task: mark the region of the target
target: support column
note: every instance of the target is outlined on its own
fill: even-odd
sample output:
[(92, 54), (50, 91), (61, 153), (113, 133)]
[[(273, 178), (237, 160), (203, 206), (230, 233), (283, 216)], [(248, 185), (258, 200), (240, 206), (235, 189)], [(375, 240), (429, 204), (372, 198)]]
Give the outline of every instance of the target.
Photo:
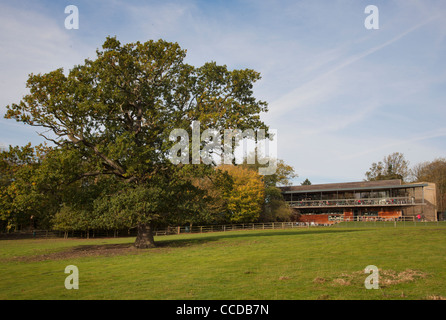
[(424, 198), (424, 186), (422, 186), (422, 203), (424, 204), (425, 203)]

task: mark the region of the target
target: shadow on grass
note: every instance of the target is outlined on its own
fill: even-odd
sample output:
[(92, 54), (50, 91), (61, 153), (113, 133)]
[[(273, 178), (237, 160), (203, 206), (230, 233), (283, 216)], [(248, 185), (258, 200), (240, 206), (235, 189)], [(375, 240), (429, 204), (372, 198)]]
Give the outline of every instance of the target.
[[(360, 232), (365, 230), (352, 229), (334, 230), (321, 229), (315, 230), (281, 230), (241, 231), (236, 231), (220, 232), (197, 234), (187, 234), (191, 237), (184, 238), (174, 235), (168, 239), (157, 239), (155, 248), (143, 249), (137, 249), (132, 240), (124, 243), (104, 244), (105, 243), (97, 244), (79, 245), (71, 247), (68, 249), (56, 252), (36, 255), (19, 257), (14, 257), (6, 261), (22, 261), (27, 262), (49, 260), (69, 259), (76, 258), (100, 256), (106, 256), (148, 253), (164, 252), (169, 249), (196, 246), (227, 239), (239, 239), (289, 236), (298, 237), (304, 237), (308, 235), (323, 234), (336, 234)], [(230, 245), (237, 245), (236, 242)]]
[(133, 242), (128, 242), (130, 243), (113, 244), (109, 244), (91, 245), (82, 245), (76, 246), (71, 249), (73, 252), (88, 251), (105, 250), (103, 251), (111, 250), (109, 251), (118, 250), (123, 250), (128, 249), (133, 247)]
[(192, 236), (196, 235), (199, 236), (195, 238), (160, 240), (156, 241), (156, 245), (158, 248), (175, 247), (184, 247), (202, 244), (209, 242), (213, 242), (224, 239), (230, 239), (257, 238), (283, 236), (293, 236), (300, 237), (308, 235), (321, 234), (331, 234), (352, 233), (365, 231), (367, 230), (354, 229), (346, 230), (348, 229), (338, 230), (325, 230), (321, 229), (315, 230), (297, 230), (297, 229), (286, 231), (282, 230), (273, 230), (251, 231), (246, 230), (222, 232), (216, 232), (207, 234), (193, 233), (188, 235)]

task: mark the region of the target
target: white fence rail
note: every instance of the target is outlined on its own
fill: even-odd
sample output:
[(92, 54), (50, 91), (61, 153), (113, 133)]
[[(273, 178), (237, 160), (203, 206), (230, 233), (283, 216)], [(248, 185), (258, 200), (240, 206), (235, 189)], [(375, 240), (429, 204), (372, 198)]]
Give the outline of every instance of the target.
[(180, 234), (187, 233), (200, 233), (217, 232), (221, 232), (243, 230), (266, 230), (283, 229), (304, 227), (308, 227), (308, 224), (304, 223), (292, 222), (272, 222), (268, 223), (255, 223), (235, 224), (219, 225), (197, 226), (193, 226), (169, 227), (163, 230), (155, 230), (156, 235)]

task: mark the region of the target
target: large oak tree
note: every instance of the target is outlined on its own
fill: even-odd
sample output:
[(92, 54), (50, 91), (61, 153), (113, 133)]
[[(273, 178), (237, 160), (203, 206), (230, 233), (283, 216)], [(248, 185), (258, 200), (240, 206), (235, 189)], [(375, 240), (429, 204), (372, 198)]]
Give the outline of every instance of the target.
[(84, 163), (79, 168), (86, 168), (76, 178), (110, 175), (119, 179), (123, 186), (116, 194), (118, 204), (110, 207), (130, 213), (132, 223), (139, 229), (135, 245), (140, 248), (154, 246), (152, 230), (157, 221), (174, 212), (191, 212), (191, 208), (174, 210), (183, 204), (178, 199), (183, 199), (194, 189), (180, 178), (184, 166), (172, 164), (169, 160), (169, 151), (174, 142), (168, 140), (172, 129), (184, 129), (190, 132), (192, 121), (200, 121), (201, 129), (268, 129), (260, 119), (260, 112), (267, 112), (267, 104), (253, 96), (253, 84), (260, 79), (260, 74), (250, 69), (230, 70), (224, 65), (209, 62), (198, 68), (184, 63), (186, 52), (176, 43), (167, 42), (163, 40), (131, 43), (122, 45), (116, 38), (108, 37), (94, 60), (86, 59), (83, 64), (75, 66), (66, 74), (61, 68), (45, 74), (31, 74), (27, 82), (29, 92), (19, 103), (9, 105), (5, 116), (45, 130), (39, 133), (62, 149), (75, 150)]

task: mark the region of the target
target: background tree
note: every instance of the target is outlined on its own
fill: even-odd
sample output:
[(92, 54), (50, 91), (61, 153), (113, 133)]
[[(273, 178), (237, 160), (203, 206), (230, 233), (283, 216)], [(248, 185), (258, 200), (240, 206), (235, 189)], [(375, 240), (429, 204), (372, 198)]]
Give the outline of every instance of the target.
[(53, 228), (58, 231), (64, 231), (64, 237), (67, 238), (70, 231), (85, 231), (88, 239), (89, 237), (89, 231), (95, 226), (94, 222), (93, 211), (82, 209), (75, 207), (71, 207), (64, 204), (54, 216), (53, 221)]
[(226, 165), (221, 165), (217, 169), (227, 172), (231, 177), (233, 181), (233, 185), (227, 199), (228, 219), (230, 223), (246, 223), (256, 221), (259, 217), (262, 210), (262, 206), (264, 202), (265, 192), (264, 184), (260, 175), (255, 171), (242, 166)]
[(49, 176), (44, 168), (48, 155), (53, 150), (43, 145), (32, 147), (30, 143), (22, 147), (14, 147), (10, 146), (8, 150), (3, 150), (0, 154), (0, 220), (4, 221), (4, 227), (8, 230), (12, 228), (16, 229), (22, 229), (49, 228), (52, 216), (58, 205), (55, 189), (55, 185), (48, 185), (45, 183)]
[[(295, 172), (293, 167), (287, 164), (282, 159), (276, 159), (276, 170), (274, 174), (262, 176), (262, 179), (264, 183), (265, 193), (265, 199), (259, 219), (261, 221), (267, 222), (276, 221), (289, 221), (291, 216), (292, 212), (284, 200), (279, 186), (286, 186), (292, 184), (292, 179), (299, 177)], [(246, 164), (245, 162), (244, 166), (256, 172), (261, 165), (257, 163), (255, 164)]]
[(409, 163), (405, 158), (403, 154), (398, 152), (396, 152), (383, 158), (383, 161), (379, 161), (378, 163), (372, 163), (372, 165), (366, 173), (366, 180), (369, 181), (396, 179), (406, 180), (410, 176)]
[(261, 220), (266, 222), (275, 221), (290, 221), (292, 211), (286, 203), (278, 186), (288, 186), (292, 184), (292, 179), (299, 177), (295, 172), (293, 167), (287, 164), (282, 159), (277, 159), (277, 168), (275, 173), (264, 177), (265, 187), (265, 201), (262, 212)]
[(197, 194), (197, 199), (193, 202), (200, 205), (196, 213), (190, 216), (190, 220), (185, 221), (191, 225), (195, 223), (206, 224), (222, 224), (227, 223), (227, 215), (229, 198), (234, 186), (234, 181), (230, 174), (226, 170), (221, 170), (217, 167), (211, 171), (208, 171), (200, 177), (196, 176), (192, 178), (192, 184), (202, 191), (201, 194)]
[[(84, 64), (75, 66), (66, 76), (61, 68), (45, 74), (31, 74), (27, 82), (29, 93), (17, 104), (8, 105), (5, 117), (43, 128), (49, 133), (39, 133), (60, 149), (73, 151), (83, 160), (82, 173), (76, 176), (81, 179), (97, 176), (113, 175), (125, 184), (124, 190), (107, 195), (123, 201), (126, 194), (129, 199), (118, 209), (127, 214), (138, 229), (138, 234), (135, 244), (139, 249), (154, 246), (152, 231), (157, 222), (168, 215), (190, 212), (190, 210), (173, 210), (172, 205), (181, 203), (175, 201), (175, 191), (182, 190), (173, 184), (183, 185), (183, 180), (178, 178), (184, 168), (169, 161), (169, 151), (174, 142), (168, 140), (172, 129), (183, 129), (190, 133), (192, 121), (200, 121), (202, 130), (209, 128), (242, 129), (268, 129), (260, 119), (259, 113), (267, 111), (266, 103), (253, 97), (253, 83), (260, 79), (259, 73), (249, 69), (231, 71), (212, 62), (196, 68), (183, 62), (187, 52), (175, 43), (170, 43), (163, 40), (131, 43), (123, 45), (115, 38), (108, 37), (94, 60), (86, 59)], [(196, 188), (188, 188), (189, 191), (201, 191)], [(186, 192), (181, 194), (182, 199), (187, 196)], [(135, 201), (131, 206), (130, 199)]]
[(306, 180), (301, 183), (301, 185), (311, 185), (312, 184), (308, 178)]
[(20, 171), (30, 171), (30, 167), (34, 166), (37, 162), (34, 150), (29, 143), (25, 147), (15, 147), (9, 146), (9, 149), (2, 149), (0, 153), (0, 219), (2, 222), (3, 228), (9, 231), (12, 228), (16, 229), (20, 225), (23, 223), (29, 224), (30, 220), (31, 214), (26, 214), (17, 208), (15, 201), (20, 195), (17, 186), (17, 176), (21, 175)]
[(414, 182), (432, 182), (436, 184), (437, 192), (437, 210), (440, 212), (446, 212), (446, 158), (438, 158), (432, 161), (420, 163), (413, 167), (411, 171)]

